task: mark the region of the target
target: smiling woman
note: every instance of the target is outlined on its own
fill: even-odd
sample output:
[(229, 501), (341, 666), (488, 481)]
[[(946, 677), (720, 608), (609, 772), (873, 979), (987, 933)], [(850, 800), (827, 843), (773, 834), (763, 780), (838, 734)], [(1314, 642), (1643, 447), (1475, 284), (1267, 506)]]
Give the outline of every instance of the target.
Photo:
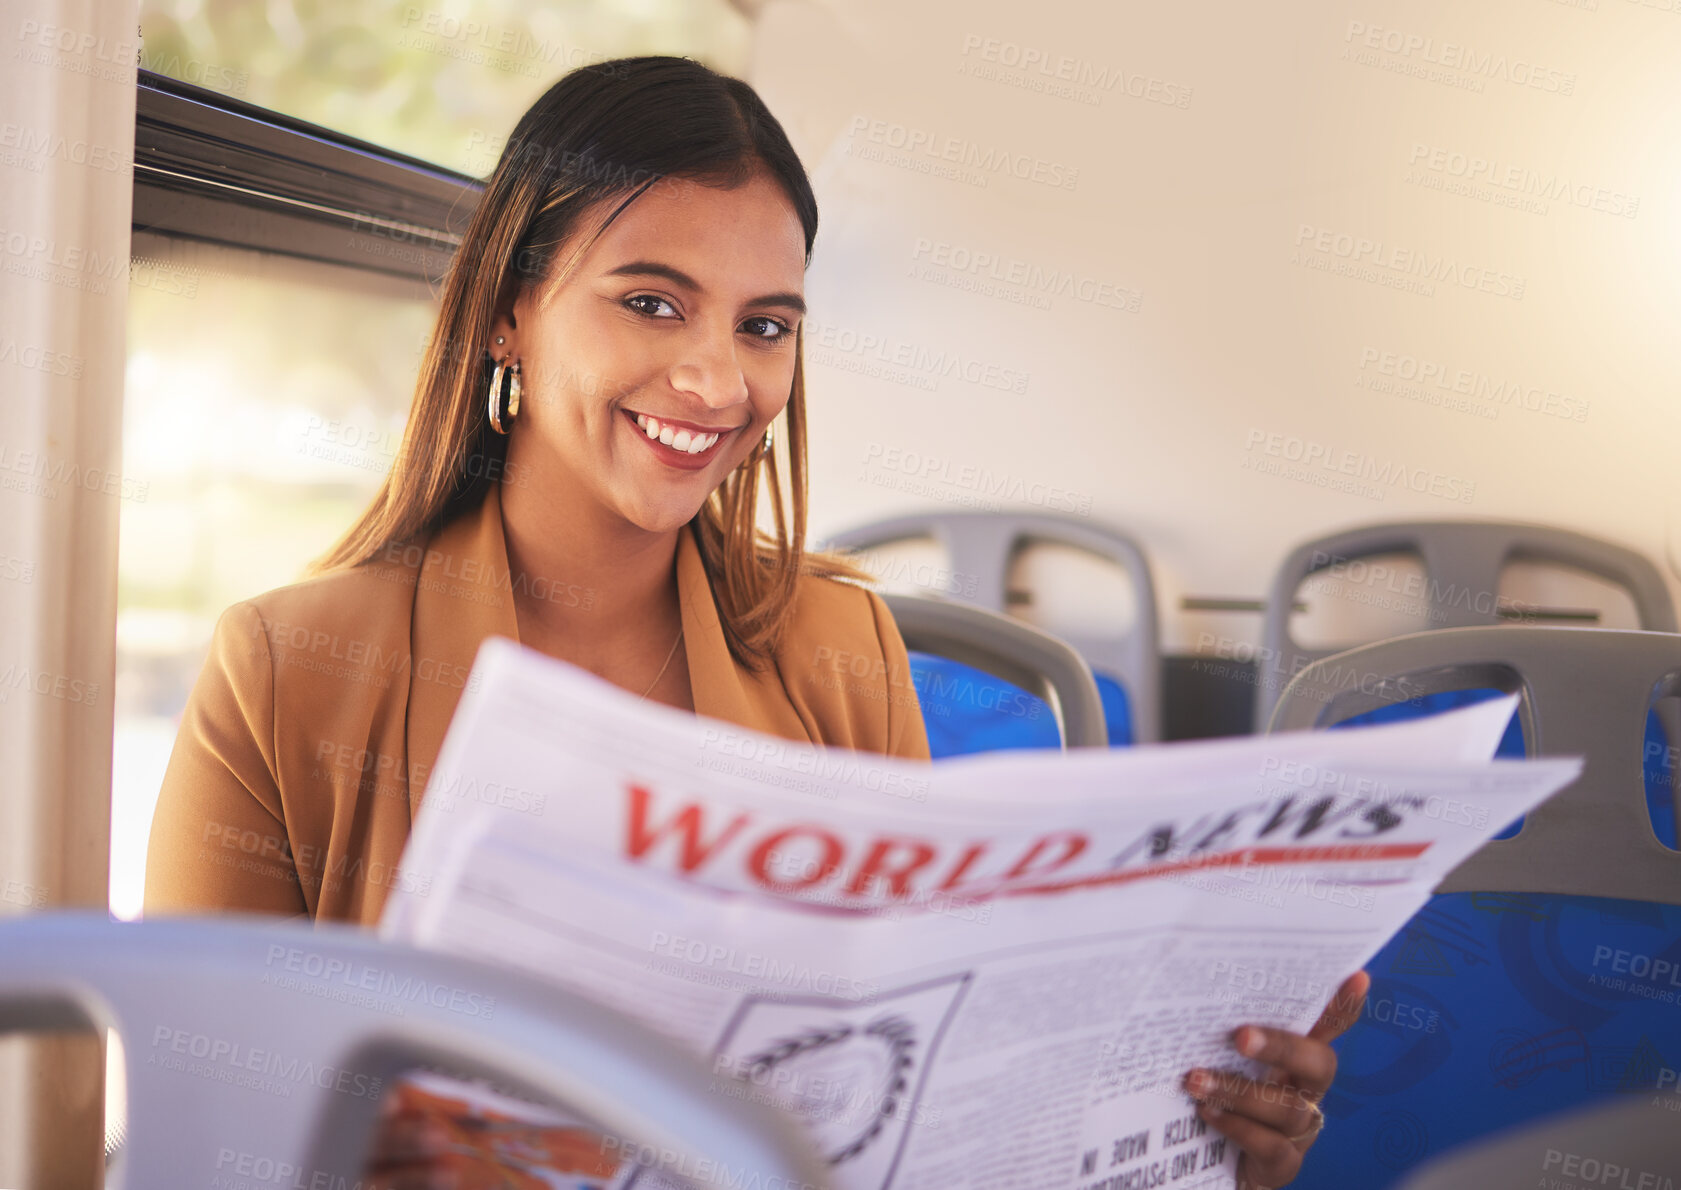
[[(668, 552), (644, 548), (701, 515), (703, 552), (725, 620), (742, 662), (756, 661), (787, 612), (804, 527), (803, 434), (790, 445), (796, 469), (794, 533), (756, 545), (739, 516), (757, 498), (757, 476), (775, 477), (774, 455), (765, 443), (772, 421), (787, 408), (790, 425), (803, 428), (803, 395), (796, 387), (805, 248), (802, 227), (781, 183), (762, 168), (730, 188), (697, 184), (656, 187), (619, 212), (587, 218), (594, 231), (567, 272), (502, 303), (493, 324), (492, 356), (518, 370), (525, 398), (521, 432), (508, 436), (508, 467), (533, 482), (504, 488), (503, 513), (510, 561), (517, 570), (553, 574), (575, 566), (580, 553), (596, 556), (636, 593), (662, 594), (654, 572), (669, 564)], [(567, 640), (577, 637), (564, 611), (518, 599), (523, 640), (588, 665)], [(659, 605), (632, 606), (614, 595), (643, 653), (672, 638), (676, 615)], [(680, 666), (663, 679), (665, 702), (693, 707)], [(729, 550), (741, 552), (743, 565), (729, 566)]]
[[(929, 751), (903, 641), (885, 604), (844, 561), (805, 552), (804, 279), (818, 220), (809, 181), (782, 129), (750, 87), (686, 59), (647, 57), (604, 62), (563, 77), (518, 122), (452, 262), (400, 450), (377, 496), (307, 580), (234, 605), (224, 615), (185, 711), (152, 824), (146, 891), (147, 913), (220, 909), (375, 922), (393, 885), (411, 822), (480, 643), (498, 634), (582, 667), (647, 699), (796, 740), (926, 760)], [(1358, 975), (1309, 1036), (1247, 1028), (1242, 1051), (1271, 1067), (1267, 1086), (1198, 1071), (1187, 1085), (1208, 1122), (1244, 1149), (1243, 1180), (1276, 1187), (1293, 1177), (1323, 1118), (1316, 1105), (1336, 1070), (1330, 1045), (1365, 989)], [(377, 1175), (411, 1185), (440, 1169), (436, 1114), (410, 1104), (388, 1116), (376, 1149)]]
[[(804, 393), (800, 362), (803, 282), (818, 219), (808, 179), (779, 125), (748, 86), (684, 58), (622, 59), (566, 75), (518, 122), (453, 260), (400, 448), (377, 496), (306, 580), (234, 605), (224, 614), (184, 715), (154, 817), (147, 869), (146, 911), (229, 909), (375, 922), (393, 881), (415, 809), (481, 641), (497, 634), (575, 664), (643, 697), (788, 738), (916, 758), (929, 754), (902, 642), (885, 605), (844, 562), (806, 552)], [(824, 671), (821, 660), (843, 654), (872, 658), (870, 681)], [(761, 503), (769, 505), (771, 532), (757, 526)]]
[[(645, 637), (676, 610), (633, 601), (658, 594), (647, 540), (692, 521), (732, 653), (743, 665), (763, 664), (783, 626), (801, 568), (857, 577), (844, 563), (804, 558), (805, 502), (804, 386), (799, 363), (803, 281), (818, 217), (807, 177), (780, 127), (749, 86), (684, 58), (625, 58), (571, 73), (536, 102), (512, 132), (452, 268), (400, 459), (380, 497), (322, 565), (364, 564), (384, 543), (437, 527), (478, 502), (500, 469), (508, 560), (518, 573), (612, 572), (614, 603)], [(504, 377), (507, 403), (524, 396), (521, 430), (503, 437), (481, 410), (491, 381)], [(625, 450), (638, 414), (688, 435), (683, 451)], [(791, 509), (785, 514), (774, 452), (764, 434), (785, 409)], [(769, 488), (776, 532), (766, 539), (755, 529), (761, 476)], [(551, 609), (521, 608), (538, 630), (564, 628)], [(717, 450), (688, 454), (697, 430), (719, 434)], [(668, 468), (700, 460), (687, 483)], [(587, 645), (613, 652), (593, 623)]]

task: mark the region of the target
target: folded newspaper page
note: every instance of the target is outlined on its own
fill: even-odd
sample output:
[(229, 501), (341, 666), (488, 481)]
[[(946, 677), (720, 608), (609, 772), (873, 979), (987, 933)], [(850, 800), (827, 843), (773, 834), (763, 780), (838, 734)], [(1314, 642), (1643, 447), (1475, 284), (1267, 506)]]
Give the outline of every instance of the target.
[[(495, 638), (485, 643), (430, 780), (381, 929), (386, 937), (524, 968), (616, 1007), (713, 1063), (720, 1093), (768, 1101), (800, 1116), (839, 1190), (1045, 1188), (1080, 1190), (1234, 1187), (1238, 1151), (1199, 1117), (1180, 1082), (1193, 1065), (1263, 1075), (1229, 1040), (1239, 1024), (1309, 1029), (1337, 987), (1400, 930), (1443, 876), (1490, 837), (1578, 776), (1579, 760), (1491, 761), (1516, 696), (1421, 720), (1379, 727), (1107, 750), (996, 753), (929, 764), (797, 744), (640, 701), (580, 670)], [(603, 1137), (619, 1185), (704, 1185), (709, 1172)], [(550, 1185), (606, 1185), (585, 1175), (582, 1161)]]

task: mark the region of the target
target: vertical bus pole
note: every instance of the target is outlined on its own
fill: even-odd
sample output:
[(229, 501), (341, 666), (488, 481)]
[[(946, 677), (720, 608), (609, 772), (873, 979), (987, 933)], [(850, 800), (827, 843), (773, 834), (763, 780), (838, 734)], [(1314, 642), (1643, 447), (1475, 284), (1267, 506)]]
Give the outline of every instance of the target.
[[(138, 50), (137, 5), (95, 0), (0, 0), (0, 120), (9, 130), (0, 158), (0, 914), (107, 905), (118, 523), (125, 492), (120, 459)], [(59, 1190), (95, 1190), (103, 1184), (103, 1037), (69, 1035), (0, 1039), (0, 1185)]]

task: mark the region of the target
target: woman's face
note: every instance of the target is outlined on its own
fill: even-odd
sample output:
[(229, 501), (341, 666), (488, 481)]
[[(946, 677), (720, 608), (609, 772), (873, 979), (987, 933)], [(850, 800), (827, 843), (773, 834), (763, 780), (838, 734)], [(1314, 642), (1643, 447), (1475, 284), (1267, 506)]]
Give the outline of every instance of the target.
[[(789, 398), (796, 360), (795, 332), (803, 316), (804, 234), (794, 207), (770, 176), (759, 173), (733, 190), (673, 179), (656, 185), (624, 209), (558, 286), (531, 287), (497, 318), (488, 347), (494, 357), (519, 360), (524, 390), (509, 446), (510, 475), (524, 473), (571, 510), (589, 503), (649, 532), (673, 531), (692, 519), (707, 497), (754, 448)], [(577, 235), (554, 254), (553, 273), (618, 202), (614, 199), (587, 212)]]

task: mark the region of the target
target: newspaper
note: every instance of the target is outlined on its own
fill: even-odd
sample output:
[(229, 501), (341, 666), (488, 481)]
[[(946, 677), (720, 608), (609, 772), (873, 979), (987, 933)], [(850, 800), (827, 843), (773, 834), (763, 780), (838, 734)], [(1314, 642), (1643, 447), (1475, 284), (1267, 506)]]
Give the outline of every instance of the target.
[[(1579, 775), (1579, 760), (1491, 761), (1516, 696), (1413, 722), (1367, 728), (1108, 750), (996, 753), (929, 764), (801, 745), (643, 702), (579, 670), (495, 638), (484, 644), (428, 785), (381, 929), (385, 937), (522, 967), (616, 1007), (713, 1062), (721, 1092), (767, 1100), (799, 1115), (841, 1190), (1016, 1187), (1127, 1190), (1234, 1187), (1238, 1151), (1199, 1117), (1181, 1079), (1193, 1065), (1263, 1075), (1230, 1045), (1242, 1023), (1307, 1031), (1332, 996), (1426, 901), (1441, 877), (1497, 832)], [(632, 1158), (659, 1167), (660, 1154), (624, 1152), (618, 1181), (651, 1188), (695, 1171), (631, 1169)]]

